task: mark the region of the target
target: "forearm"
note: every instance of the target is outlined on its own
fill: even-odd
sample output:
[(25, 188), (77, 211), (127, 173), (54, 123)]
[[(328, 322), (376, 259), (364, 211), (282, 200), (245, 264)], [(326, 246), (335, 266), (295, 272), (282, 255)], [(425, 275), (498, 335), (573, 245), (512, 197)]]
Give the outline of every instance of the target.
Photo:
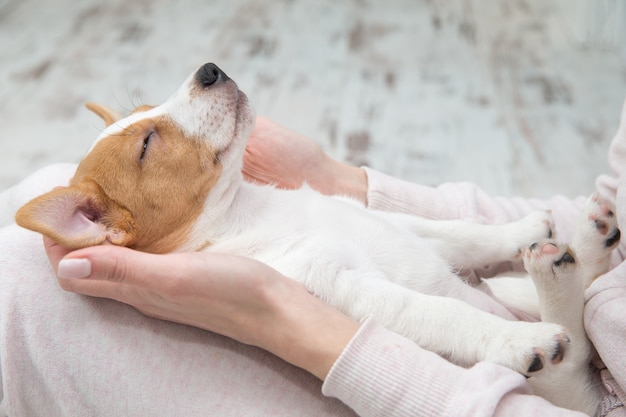
[(251, 329), (256, 329), (258, 335), (255, 344), (288, 362), (309, 372), (323, 381), (332, 366), (359, 328), (358, 322), (341, 313), (307, 292), (304, 288), (297, 284), (286, 283), (279, 291), (273, 290), (268, 294), (268, 303), (273, 306), (273, 317), (265, 318), (259, 323), (252, 323)]
[(556, 222), (556, 230), (558, 238), (565, 241), (570, 239), (577, 219), (586, 197), (572, 199), (562, 196), (557, 196), (544, 200), (538, 199), (493, 197), (476, 185), (464, 182), (448, 183), (435, 187), (411, 183), (391, 177), (366, 167), (368, 189), (368, 208), (386, 211), (403, 212), (437, 220), (452, 219), (460, 219), (490, 224), (510, 222), (519, 219), (536, 210), (551, 210)]
[(586, 197), (572, 199), (562, 196), (556, 196), (549, 199), (511, 198), (493, 197), (476, 185), (469, 183), (447, 183), (437, 187), (433, 187), (412, 183), (391, 177), (371, 169), (355, 167), (327, 158), (323, 171), (328, 174), (312, 179), (311, 186), (324, 194), (349, 196), (358, 199), (370, 208), (384, 211), (403, 212), (434, 219), (463, 219), (488, 223), (502, 223), (517, 220), (535, 210), (551, 210), (557, 221), (556, 227), (559, 238), (569, 239), (575, 223)]
[(323, 194), (330, 195), (338, 195), (351, 197), (367, 205), (368, 183), (366, 173), (364, 169), (337, 161), (325, 155), (323, 167), (318, 170), (314, 170), (316, 175), (307, 179), (310, 186)]

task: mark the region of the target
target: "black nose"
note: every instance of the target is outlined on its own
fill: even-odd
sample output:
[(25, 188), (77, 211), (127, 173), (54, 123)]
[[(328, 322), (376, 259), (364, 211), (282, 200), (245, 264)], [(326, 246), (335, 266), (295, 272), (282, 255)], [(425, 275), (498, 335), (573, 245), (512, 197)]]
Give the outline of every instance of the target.
[(206, 88), (224, 81), (228, 80), (230, 78), (216, 65), (212, 63), (207, 63), (198, 70), (196, 74), (196, 80), (201, 86)]

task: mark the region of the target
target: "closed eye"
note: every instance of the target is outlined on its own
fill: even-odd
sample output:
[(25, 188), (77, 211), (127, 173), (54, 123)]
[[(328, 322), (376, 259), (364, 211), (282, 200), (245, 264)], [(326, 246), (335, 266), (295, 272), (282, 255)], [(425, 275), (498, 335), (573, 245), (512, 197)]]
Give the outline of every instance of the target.
[(153, 133), (151, 133), (144, 139), (140, 157), (140, 161), (142, 161), (143, 160), (147, 150), (148, 146), (149, 143)]

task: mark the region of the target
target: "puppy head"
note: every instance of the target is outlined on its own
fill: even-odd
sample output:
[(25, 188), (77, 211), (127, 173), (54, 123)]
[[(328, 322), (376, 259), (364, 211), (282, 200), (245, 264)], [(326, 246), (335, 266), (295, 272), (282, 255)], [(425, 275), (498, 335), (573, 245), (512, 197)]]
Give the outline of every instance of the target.
[(173, 96), (159, 107), (143, 106), (124, 118), (104, 106), (88, 104), (89, 108), (103, 118), (107, 126), (81, 162), (68, 187), (56, 189), (29, 202), (17, 212), (16, 221), (20, 225), (48, 236), (60, 244), (72, 249), (106, 243), (126, 246), (149, 252), (160, 253), (172, 251), (186, 243), (193, 225), (203, 211), (206, 202), (214, 190), (238, 186), (241, 181), (241, 160), (247, 139), (254, 125), (254, 115), (246, 97), (226, 75), (213, 64), (206, 64), (191, 75)]

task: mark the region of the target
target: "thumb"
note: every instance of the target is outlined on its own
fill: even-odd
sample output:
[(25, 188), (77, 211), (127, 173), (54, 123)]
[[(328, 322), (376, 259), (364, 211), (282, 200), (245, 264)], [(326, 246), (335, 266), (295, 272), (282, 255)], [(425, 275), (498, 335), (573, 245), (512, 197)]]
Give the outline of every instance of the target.
[(143, 287), (150, 282), (149, 277), (163, 272), (163, 268), (159, 267), (158, 257), (123, 247), (105, 245), (86, 248), (77, 251), (71, 252), (59, 260), (56, 271), (60, 286), (65, 290), (92, 296), (110, 298), (120, 301), (126, 301), (124, 296), (129, 291), (123, 291), (123, 288), (134, 287)]

